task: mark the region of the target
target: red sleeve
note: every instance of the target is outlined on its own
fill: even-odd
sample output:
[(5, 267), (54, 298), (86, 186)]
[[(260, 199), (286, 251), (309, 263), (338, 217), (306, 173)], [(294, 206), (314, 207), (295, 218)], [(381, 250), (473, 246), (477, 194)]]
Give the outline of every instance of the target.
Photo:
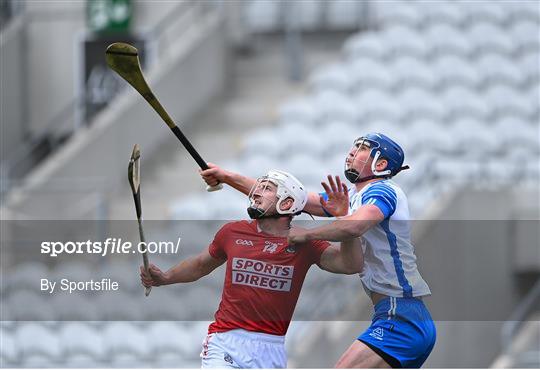
[(216, 233), (214, 238), (209, 247), (209, 253), (213, 258), (220, 259), (227, 259), (226, 249), (225, 251), (227, 237), (229, 233), (229, 224), (225, 224), (227, 225), (222, 226), (220, 230)]
[(330, 245), (331, 244), (327, 241), (323, 240), (315, 240), (311, 242), (311, 250), (313, 251), (312, 256), (313, 254), (313, 263), (319, 265), (320, 263), (320, 259), (322, 254)]

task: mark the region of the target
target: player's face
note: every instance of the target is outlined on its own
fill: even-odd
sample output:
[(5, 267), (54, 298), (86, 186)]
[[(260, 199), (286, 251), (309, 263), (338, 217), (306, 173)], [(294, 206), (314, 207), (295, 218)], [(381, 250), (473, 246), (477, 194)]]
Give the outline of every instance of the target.
[(250, 205), (253, 207), (265, 210), (267, 214), (275, 210), (275, 206), (277, 201), (277, 186), (268, 180), (262, 179), (263, 180), (258, 180), (254, 188), (250, 197)]
[(357, 140), (349, 152), (346, 159), (346, 165), (347, 169), (354, 169), (359, 172), (360, 176), (361, 177), (372, 175), (371, 170), (372, 158), (370, 157), (371, 149), (369, 142), (361, 140)]

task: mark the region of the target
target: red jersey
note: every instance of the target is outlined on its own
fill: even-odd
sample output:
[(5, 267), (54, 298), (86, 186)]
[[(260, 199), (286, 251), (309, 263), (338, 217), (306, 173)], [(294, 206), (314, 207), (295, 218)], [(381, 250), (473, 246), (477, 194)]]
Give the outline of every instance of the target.
[(319, 264), (321, 254), (330, 244), (325, 241), (315, 241), (289, 247), (286, 238), (273, 236), (259, 231), (256, 221), (239, 221), (226, 224), (219, 230), (209, 248), (209, 252), (212, 257), (220, 259), (227, 258), (226, 272), (222, 297), (219, 307), (215, 315), (215, 321), (209, 327), (209, 333), (239, 329), (282, 336), (286, 334), (307, 272), (312, 264)]

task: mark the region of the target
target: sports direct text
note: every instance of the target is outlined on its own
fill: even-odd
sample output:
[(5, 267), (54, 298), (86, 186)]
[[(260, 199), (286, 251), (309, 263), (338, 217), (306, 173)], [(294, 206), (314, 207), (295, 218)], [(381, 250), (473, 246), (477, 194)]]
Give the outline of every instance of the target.
[(244, 258), (233, 258), (232, 265), (232, 283), (271, 290), (282, 291), (290, 291), (291, 289), (294, 266), (276, 265), (261, 261)]
[(134, 248), (132, 243), (128, 241), (123, 241), (122, 238), (108, 238), (104, 241), (90, 241), (92, 240), (72, 242), (74, 241), (63, 242), (57, 241), (46, 241), (41, 243), (41, 253), (49, 255), (51, 257), (56, 257), (62, 254), (97, 254), (103, 256), (110, 254), (148, 253), (153, 254), (177, 254), (180, 246), (181, 237), (175, 242), (170, 241), (150, 242), (138, 242)]

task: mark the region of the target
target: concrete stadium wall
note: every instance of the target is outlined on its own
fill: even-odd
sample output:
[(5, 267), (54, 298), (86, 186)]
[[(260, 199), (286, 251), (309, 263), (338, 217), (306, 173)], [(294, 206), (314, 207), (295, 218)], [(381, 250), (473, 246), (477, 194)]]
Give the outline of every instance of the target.
[(24, 23), (20, 17), (11, 22), (8, 27), (2, 30), (2, 36), (0, 40), (0, 79), (1, 83), (0, 106), (0, 155), (3, 160), (11, 153), (16, 150), (23, 140), (27, 128), (26, 115), (28, 107), (24, 99), (25, 90), (24, 61), (25, 35)]
[[(148, 157), (164, 138), (175, 140), (169, 130), (152, 109), (133, 89), (129, 88), (101, 113), (91, 127), (83, 129), (60, 150), (29, 175), (24, 187), (12, 190), (6, 204), (16, 213), (35, 218), (60, 219), (76, 217), (68, 210), (75, 206), (70, 200), (93, 192), (112, 191), (125, 181), (127, 164), (134, 143), (140, 144), (143, 155)], [(147, 76), (150, 84), (164, 106), (180, 126), (201, 110), (208, 101), (223, 91), (225, 83), (227, 50), (222, 19), (218, 14), (210, 13), (186, 34), (179, 43), (172, 46), (167, 58), (157, 61)]]
[[(5, 111), (2, 115), (2, 132), (12, 137), (11, 131), (20, 125), (16, 118), (28, 114), (23, 123), (30, 133), (38, 133), (64, 109), (68, 107), (76, 98), (79, 73), (79, 61), (80, 39), (86, 34), (86, 18), (85, 13), (86, 1), (30, 1), (25, 4), (26, 11), (15, 21), (20, 24), (20, 33), (14, 38), (9, 38), (8, 44), (1, 46), (2, 64), (2, 106)], [(135, 1), (132, 28), (134, 33), (145, 34), (153, 30), (156, 25), (180, 3), (173, 1), (156, 3), (151, 1)], [(5, 86), (10, 86), (10, 95), (4, 98)], [(2, 147), (2, 156), (14, 145)], [(17, 79), (14, 83), (10, 83), (10, 79), (14, 79), (22, 74), (24, 78)], [(15, 48), (24, 48), (24, 56)], [(7, 31), (3, 30), (2, 39), (6, 38)], [(14, 141), (6, 139), (6, 143), (14, 143)], [(16, 90), (25, 88), (25, 93)]]
[[(538, 254), (537, 221), (518, 221), (522, 231), (516, 233), (516, 220), (525, 214), (527, 218), (538, 220), (538, 189), (527, 192), (523, 190), (475, 191), (463, 189), (453, 195), (437, 221), (419, 221), (415, 228), (416, 248), (421, 273), (428, 282), (433, 294), (426, 302), (437, 322), (438, 338), (436, 346), (425, 367), (489, 367), (501, 349), (500, 336), (501, 326), (522, 298), (522, 290), (518, 283), (515, 256), (519, 248)], [(540, 260), (537, 268), (540, 273)], [(522, 199), (528, 199), (526, 204)]]

